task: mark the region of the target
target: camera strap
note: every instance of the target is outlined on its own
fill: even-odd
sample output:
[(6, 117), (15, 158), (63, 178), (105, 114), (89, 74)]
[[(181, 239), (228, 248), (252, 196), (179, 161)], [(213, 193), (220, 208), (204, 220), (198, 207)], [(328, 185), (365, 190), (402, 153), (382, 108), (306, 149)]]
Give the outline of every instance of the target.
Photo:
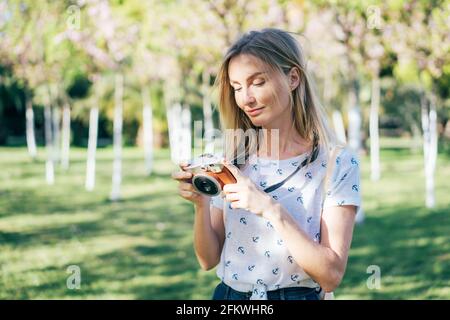
[(310, 161), (308, 163), (308, 157), (299, 165), (295, 171), (290, 174), (290, 175), (280, 182), (275, 184), (268, 187), (263, 190), (264, 192), (269, 193), (279, 188), (283, 185), (290, 179), (300, 170), (308, 164), (316, 160), (318, 156), (319, 150), (319, 148), (317, 144), (313, 149)]

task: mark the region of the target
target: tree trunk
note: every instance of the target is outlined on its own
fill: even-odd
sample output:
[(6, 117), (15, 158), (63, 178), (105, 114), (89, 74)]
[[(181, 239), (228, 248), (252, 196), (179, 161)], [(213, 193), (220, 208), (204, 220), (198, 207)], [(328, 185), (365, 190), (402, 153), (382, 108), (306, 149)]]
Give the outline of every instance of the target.
[(333, 119), (333, 123), (336, 135), (339, 141), (343, 143), (347, 143), (346, 135), (345, 131), (344, 124), (341, 113), (339, 110), (334, 110), (333, 113), (332, 117)]
[[(354, 67), (351, 63), (350, 68), (350, 81), (349, 100), (348, 123), (349, 121), (348, 136), (349, 146), (358, 156), (361, 148), (361, 113), (359, 101), (359, 84)], [(362, 224), (365, 219), (364, 209), (360, 207), (356, 214), (355, 221), (358, 224)]]
[(166, 114), (168, 130), (169, 140), (169, 147), (170, 151), (171, 161), (174, 162), (175, 158), (175, 133), (176, 127), (175, 129), (173, 123), (174, 121), (172, 116), (173, 112), (174, 111), (172, 111), (175, 106), (170, 105), (166, 105)]
[(380, 81), (379, 76), (377, 71), (372, 78), (372, 92), (371, 96), (370, 119), (370, 148), (371, 170), (371, 180), (376, 181), (380, 179), (380, 172), (379, 149), (379, 128), (378, 123), (379, 121), (378, 116), (379, 112), (380, 94)]
[(202, 75), (202, 83), (203, 105), (203, 111), (205, 127), (204, 139), (205, 143), (205, 148), (204, 153), (214, 153), (214, 128), (212, 114), (211, 100), (209, 94), (209, 88), (210, 74), (205, 70)]
[(62, 167), (65, 171), (69, 169), (69, 162), (70, 144), (70, 140), (71, 126), (70, 122), (71, 114), (70, 105), (68, 101), (65, 101), (63, 109), (62, 124), (62, 134), (61, 141), (62, 139), (61, 154), (61, 163)]
[(436, 96), (432, 92), (430, 99), (430, 113), (429, 117), (430, 121), (430, 145), (429, 152), (428, 169), (427, 198), (427, 208), (434, 208), (436, 204), (434, 188), (434, 178), (436, 166), (438, 151), (438, 142), (437, 121), (436, 100)]
[(172, 162), (177, 163), (182, 160), (182, 151), (180, 139), (181, 133), (183, 132), (181, 119), (182, 109), (180, 104), (178, 102), (172, 106), (169, 106), (167, 110), (168, 127), (169, 133), (169, 141), (170, 145), (171, 157)]
[(98, 133), (97, 135), (98, 129), (98, 99), (95, 100), (95, 105), (90, 111), (89, 130), (88, 147), (86, 168), (86, 172), (85, 189), (88, 191), (93, 191), (95, 186), (95, 177), (96, 155), (97, 141)]
[(123, 93), (124, 81), (122, 73), (117, 73), (115, 77), (115, 104), (113, 141), (114, 149), (113, 173), (112, 180), (112, 189), (110, 197), (111, 200), (114, 201), (120, 200), (120, 192), (122, 176), (122, 136), (123, 114)]
[(143, 138), (145, 159), (146, 169), (146, 174), (149, 175), (152, 173), (153, 159), (153, 126), (152, 107), (147, 86), (143, 85), (141, 91), (143, 102), (143, 133), (144, 137)]
[(31, 99), (27, 93), (25, 94), (26, 114), (26, 136), (27, 146), (29, 154), (33, 160), (35, 160), (37, 156), (37, 152), (35, 136), (34, 127), (34, 113)]
[(359, 102), (359, 84), (354, 70), (354, 66), (351, 65), (349, 73), (350, 73), (349, 101), (348, 120), (348, 133), (349, 145), (351, 149), (357, 153), (359, 153), (361, 146), (361, 114)]
[(54, 185), (54, 160), (53, 147), (52, 124), (51, 100), (50, 91), (48, 91), (47, 100), (44, 109), (45, 134), (46, 158), (46, 181), (48, 185)]
[(417, 123), (409, 112), (406, 112), (405, 116), (405, 120), (409, 123), (411, 129), (412, 137), (412, 142), (410, 146), (411, 153), (415, 154), (418, 153), (423, 146), (421, 136), (422, 134), (418, 123)]
[(429, 116), (427, 104), (427, 100), (424, 91), (421, 96), (420, 102), (421, 104), (421, 117), (423, 136), (423, 149), (424, 155), (425, 173), (426, 171), (426, 164), (428, 159), (429, 149), (430, 132), (429, 127)]
[(185, 104), (183, 109), (182, 112), (182, 127), (183, 127), (181, 139), (183, 152), (182, 159), (190, 159), (192, 154), (192, 139), (191, 118), (191, 113), (189, 105)]
[(424, 162), (425, 181), (426, 193), (426, 208), (432, 208), (435, 206), (434, 185), (434, 177), (437, 155), (437, 126), (436, 103), (434, 95), (430, 93), (430, 99), (429, 103), (430, 107), (428, 111), (426, 95), (424, 92), (421, 97), (421, 115), (423, 134)]
[(54, 158), (53, 158), (55, 163), (59, 162), (60, 158), (60, 148), (59, 150), (61, 140), (60, 131), (61, 114), (59, 106), (55, 105), (52, 109), (53, 111), (52, 116), (53, 138), (53, 146)]

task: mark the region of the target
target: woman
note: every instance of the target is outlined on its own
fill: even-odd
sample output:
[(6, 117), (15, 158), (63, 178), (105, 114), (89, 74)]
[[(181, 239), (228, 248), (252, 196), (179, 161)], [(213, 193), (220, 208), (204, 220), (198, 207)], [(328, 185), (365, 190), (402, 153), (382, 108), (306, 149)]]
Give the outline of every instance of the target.
[(322, 110), (316, 99), (307, 73), (305, 60), (299, 44), (289, 33), (276, 29), (265, 29), (247, 33), (231, 46), (224, 58), (217, 80), (219, 91), (219, 109), (223, 129), (259, 130), (260, 140), (244, 138), (239, 142), (245, 146), (245, 156), (241, 162), (224, 163), (237, 179), (237, 183), (225, 185), (222, 196), (209, 198), (195, 191), (189, 181), (191, 174), (182, 170), (173, 174), (173, 178), (179, 181), (179, 195), (195, 204), (194, 239), (195, 252), (201, 266), (205, 271), (217, 266), (217, 274), (221, 280), (214, 293), (213, 299), (320, 299), (324, 293), (335, 290), (343, 278), (351, 242), (356, 211), (360, 204), (358, 163), (355, 156), (346, 148), (336, 148), (336, 141), (327, 124)]

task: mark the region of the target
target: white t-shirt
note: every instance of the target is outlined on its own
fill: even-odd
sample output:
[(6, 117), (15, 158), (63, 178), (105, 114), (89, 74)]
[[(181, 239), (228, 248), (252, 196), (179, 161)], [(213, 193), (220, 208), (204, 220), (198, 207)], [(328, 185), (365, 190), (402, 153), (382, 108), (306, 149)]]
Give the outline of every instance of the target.
[[(217, 268), (217, 275), (225, 283), (234, 289), (243, 292), (252, 292), (252, 299), (267, 299), (266, 291), (295, 286), (318, 287), (319, 285), (311, 279), (295, 261), (283, 242), (283, 238), (276, 231), (267, 219), (242, 209), (231, 209), (230, 204), (219, 195), (211, 198), (211, 205), (224, 210), (225, 240), (220, 262)], [(324, 191), (324, 178), (326, 174), (328, 155), (322, 147), (317, 159), (301, 169), (281, 187), (270, 193), (274, 200), (280, 202), (309, 237), (315, 241), (320, 241), (320, 224)], [(347, 148), (339, 151), (323, 205), (324, 207), (346, 205), (361, 206), (359, 162), (354, 154)], [(243, 170), (243, 174), (249, 177), (261, 190), (281, 181), (294, 171), (297, 167), (309, 154), (303, 154), (292, 158), (281, 160), (272, 160), (258, 157), (254, 155), (250, 156), (249, 163)]]

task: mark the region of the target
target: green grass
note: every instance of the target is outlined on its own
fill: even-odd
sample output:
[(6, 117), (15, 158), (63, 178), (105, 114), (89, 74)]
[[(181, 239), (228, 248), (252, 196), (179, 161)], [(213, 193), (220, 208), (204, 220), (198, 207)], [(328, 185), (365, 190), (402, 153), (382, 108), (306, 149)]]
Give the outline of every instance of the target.
[[(177, 167), (170, 162), (168, 150), (158, 151), (155, 156), (154, 173), (149, 177), (145, 176), (141, 150), (134, 148), (124, 149), (122, 201), (111, 203), (108, 199), (111, 185), (112, 149), (98, 149), (96, 190), (92, 192), (84, 191), (85, 149), (71, 149), (71, 167), (66, 173), (57, 168), (55, 185), (47, 186), (45, 182), (44, 149), (39, 149), (39, 159), (35, 162), (30, 161), (24, 148), (0, 148), (0, 299), (209, 299), (217, 280), (214, 271), (204, 272), (199, 269), (192, 246), (193, 206), (176, 195), (176, 183), (169, 178), (170, 172)], [(366, 219), (365, 223), (356, 227), (346, 275), (336, 294), (338, 299), (450, 299), (450, 189), (450, 158), (439, 157), (436, 179), (437, 208), (430, 210), (424, 208), (424, 186), (421, 154), (410, 155), (408, 149), (392, 149), (382, 151), (382, 180), (370, 183), (368, 158), (364, 158), (362, 163), (364, 204)], [(365, 284), (370, 275), (366, 271), (369, 265), (378, 265), (381, 271), (381, 289), (369, 290)], [(73, 264), (79, 266), (81, 271), (81, 288), (77, 290), (68, 289), (66, 283), (69, 274), (66, 269)]]

